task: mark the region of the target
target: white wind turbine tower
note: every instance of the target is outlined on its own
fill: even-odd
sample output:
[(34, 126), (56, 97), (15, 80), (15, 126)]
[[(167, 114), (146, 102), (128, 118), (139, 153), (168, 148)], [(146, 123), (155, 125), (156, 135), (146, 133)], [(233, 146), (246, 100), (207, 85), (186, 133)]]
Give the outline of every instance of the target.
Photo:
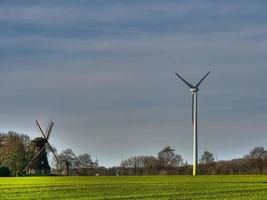
[(207, 77), (210, 72), (210, 70), (195, 86), (191, 84), (188, 82), (178, 74), (175, 71), (175, 73), (190, 89), (192, 93), (192, 115), (193, 133), (193, 172), (193, 176), (197, 175), (198, 156), (198, 148), (197, 125), (197, 92), (199, 91), (199, 87), (203, 80)]

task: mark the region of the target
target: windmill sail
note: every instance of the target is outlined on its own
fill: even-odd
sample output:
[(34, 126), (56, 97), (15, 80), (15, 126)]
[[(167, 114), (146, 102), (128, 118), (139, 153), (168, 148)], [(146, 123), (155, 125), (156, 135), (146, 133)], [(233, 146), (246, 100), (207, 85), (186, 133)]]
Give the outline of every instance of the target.
[(50, 121), (46, 129), (46, 130), (45, 134), (48, 141), (49, 138), (54, 125), (54, 122), (52, 121)]

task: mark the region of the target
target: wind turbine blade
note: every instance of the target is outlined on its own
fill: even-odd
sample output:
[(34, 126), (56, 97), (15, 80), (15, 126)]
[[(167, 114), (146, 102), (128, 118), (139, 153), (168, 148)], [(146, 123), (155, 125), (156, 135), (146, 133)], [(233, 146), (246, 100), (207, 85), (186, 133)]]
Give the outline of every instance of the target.
[(50, 150), (57, 161), (59, 164), (59, 161), (55, 153), (54, 152), (53, 148), (52, 147), (49, 143), (50, 142), (45, 143), (47, 144)]
[(54, 123), (55, 122), (51, 121), (48, 126), (46, 132), (46, 137), (48, 141), (49, 139), (49, 138), (51, 134), (52, 128), (53, 130)]
[(188, 82), (177, 73), (175, 71), (175, 73), (187, 86), (191, 88), (194, 88), (194, 86)]
[(202, 82), (208, 75), (211, 71), (209, 71), (198, 83), (195, 87), (198, 88), (199, 86)]
[(38, 120), (36, 120), (37, 127), (39, 128), (44, 138), (47, 140), (47, 138)]
[(194, 122), (194, 94), (192, 92), (192, 125)]
[(29, 163), (24, 169), (23, 171), (25, 172), (28, 168), (39, 155), (46, 147), (45, 145), (33, 158)]

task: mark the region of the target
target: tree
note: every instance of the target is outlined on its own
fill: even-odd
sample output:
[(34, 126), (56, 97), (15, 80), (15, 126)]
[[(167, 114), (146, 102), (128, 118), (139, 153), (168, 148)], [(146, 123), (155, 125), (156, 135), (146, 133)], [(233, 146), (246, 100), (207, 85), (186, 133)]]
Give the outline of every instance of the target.
[(166, 147), (158, 153), (158, 160), (161, 168), (166, 169), (171, 163), (174, 156), (174, 152), (175, 150), (170, 148), (170, 146), (168, 146)]
[(246, 158), (255, 159), (264, 159), (264, 161), (267, 157), (267, 151), (263, 148), (265, 147), (260, 146), (258, 147), (256, 147), (251, 150), (249, 154), (250, 155), (245, 156)]
[(122, 161), (121, 163), (121, 167), (128, 168), (143, 168), (144, 166), (145, 161), (144, 156), (134, 156), (127, 158), (128, 159)]
[(133, 156), (126, 159), (121, 162), (121, 170), (127, 170), (129, 175), (136, 175), (151, 174), (156, 174), (158, 163), (158, 159), (153, 156), (145, 156), (139, 155), (141, 156)]
[(99, 160), (96, 158), (95, 162), (93, 162), (93, 168), (95, 169), (99, 168)]
[(158, 163), (158, 161), (156, 157), (152, 156), (145, 156), (144, 166), (145, 172), (145, 174), (152, 175), (157, 173)]
[(0, 177), (9, 177), (11, 174), (11, 172), (8, 167), (0, 167)]
[(91, 158), (90, 154), (86, 153), (78, 155), (78, 164), (79, 168), (92, 168), (94, 167), (94, 163)]
[(166, 167), (178, 167), (183, 165), (183, 160), (181, 155), (173, 153), (175, 152), (175, 149), (173, 149), (169, 146), (166, 147), (158, 153), (158, 157), (159, 167), (165, 170), (168, 168)]
[(204, 151), (204, 152), (201, 157), (200, 162), (204, 164), (208, 164), (214, 162), (215, 160), (213, 153), (212, 153), (208, 151)]
[(181, 155), (177, 154), (175, 155), (174, 156), (172, 160), (171, 165), (173, 167), (179, 167), (183, 165), (183, 159)]
[(1, 144), (0, 149), (0, 165), (5, 166), (9, 168), (13, 176), (17, 176), (22, 174), (24, 169), (32, 158), (33, 158), (34, 152), (29, 136), (13, 132), (9, 132), (6, 134), (0, 134), (0, 140)]
[(69, 166), (75, 167), (73, 166), (78, 166), (78, 159), (75, 154), (73, 150), (71, 149), (66, 149), (64, 150), (63, 150), (61, 154), (58, 155), (60, 156), (58, 156), (61, 161), (63, 162), (65, 162), (63, 161), (68, 162)]
[(142, 168), (147, 167), (154, 166), (157, 161), (158, 160), (154, 157), (152, 156), (134, 156), (127, 158), (128, 159), (122, 161), (121, 163), (121, 167), (128, 168)]
[(263, 148), (265, 147), (260, 146), (258, 147), (256, 147), (251, 150), (249, 154), (244, 157), (249, 160), (250, 160), (251, 165), (254, 167), (258, 168), (261, 174), (263, 173), (263, 169), (265, 165), (267, 162), (267, 151)]
[(59, 169), (60, 173), (66, 173), (64, 174), (69, 175), (69, 169), (77, 167), (78, 169), (79, 162), (78, 157), (77, 157), (72, 149), (66, 149), (62, 151), (57, 157), (59, 161)]

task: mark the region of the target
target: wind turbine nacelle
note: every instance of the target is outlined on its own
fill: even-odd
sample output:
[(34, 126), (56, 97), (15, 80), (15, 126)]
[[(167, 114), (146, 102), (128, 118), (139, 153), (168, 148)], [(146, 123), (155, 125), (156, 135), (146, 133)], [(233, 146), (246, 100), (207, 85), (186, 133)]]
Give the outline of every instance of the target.
[(199, 88), (191, 88), (190, 90), (193, 92), (198, 92), (199, 90)]

